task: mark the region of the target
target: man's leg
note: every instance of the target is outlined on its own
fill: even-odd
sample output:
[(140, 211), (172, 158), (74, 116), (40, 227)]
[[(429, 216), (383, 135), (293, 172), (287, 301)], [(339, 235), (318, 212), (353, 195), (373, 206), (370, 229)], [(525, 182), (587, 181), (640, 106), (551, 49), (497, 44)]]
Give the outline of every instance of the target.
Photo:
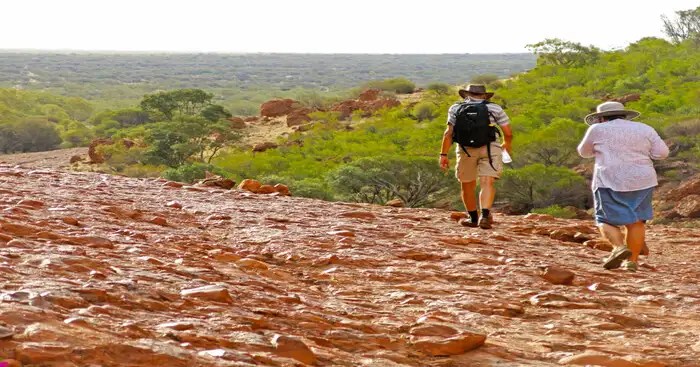
[(645, 240), (645, 223), (640, 221), (632, 224), (626, 225), (627, 230), (626, 243), (632, 254), (629, 259), (630, 261), (637, 262), (639, 254), (644, 246)]
[(461, 182), (461, 197), (465, 207), (467, 211), (473, 211), (477, 210), (477, 205), (475, 193), (476, 185), (476, 181), (471, 181), (469, 182)]
[(480, 196), (479, 194), (481, 208), (490, 210), (493, 204), (495, 197), (496, 192), (495, 187), (495, 177), (481, 176), (480, 179), (480, 187), (481, 185)]

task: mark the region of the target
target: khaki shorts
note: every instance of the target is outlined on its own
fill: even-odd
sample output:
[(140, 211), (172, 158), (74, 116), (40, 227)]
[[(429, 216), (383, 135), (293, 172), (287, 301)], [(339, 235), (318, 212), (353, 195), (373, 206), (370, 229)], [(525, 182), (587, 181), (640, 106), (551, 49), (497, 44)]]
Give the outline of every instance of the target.
[(487, 146), (476, 148), (465, 147), (470, 156), (466, 155), (458, 144), (457, 147), (456, 178), (461, 182), (471, 182), (482, 176), (499, 178), (503, 170), (502, 155), (502, 148), (499, 143), (493, 142), (491, 146), (492, 167), (488, 159)]

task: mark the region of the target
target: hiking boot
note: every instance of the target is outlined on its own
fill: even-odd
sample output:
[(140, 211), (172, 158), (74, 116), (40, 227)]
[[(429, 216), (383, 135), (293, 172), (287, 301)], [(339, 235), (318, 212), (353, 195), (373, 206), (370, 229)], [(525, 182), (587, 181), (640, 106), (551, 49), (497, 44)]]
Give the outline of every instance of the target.
[(627, 271), (634, 272), (636, 272), (638, 267), (638, 266), (637, 262), (627, 260), (622, 263), (621, 268)]
[(493, 219), (492, 215), (490, 215), (486, 217), (481, 217), (478, 223), (478, 226), (483, 229), (492, 229)]
[(620, 267), (623, 261), (627, 260), (631, 255), (631, 251), (625, 246), (619, 246), (614, 248), (612, 252), (604, 261), (604, 265), (603, 265), (605, 269), (610, 270), (615, 269)]
[(475, 228), (478, 227), (478, 223), (476, 222), (472, 222), (471, 218), (463, 218), (459, 220), (459, 224), (465, 227)]

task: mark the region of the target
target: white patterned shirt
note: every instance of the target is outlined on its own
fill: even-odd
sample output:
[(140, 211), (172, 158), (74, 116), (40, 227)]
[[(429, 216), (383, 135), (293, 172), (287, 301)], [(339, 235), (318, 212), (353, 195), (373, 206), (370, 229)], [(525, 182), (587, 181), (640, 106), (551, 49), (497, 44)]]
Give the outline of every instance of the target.
[(658, 186), (657, 176), (652, 160), (666, 159), (670, 150), (654, 129), (646, 124), (622, 119), (617, 119), (611, 121), (595, 124), (588, 129), (578, 148), (579, 154), (584, 158), (595, 158), (595, 165), (592, 186), (593, 190), (600, 188), (607, 188), (621, 192), (636, 191)]

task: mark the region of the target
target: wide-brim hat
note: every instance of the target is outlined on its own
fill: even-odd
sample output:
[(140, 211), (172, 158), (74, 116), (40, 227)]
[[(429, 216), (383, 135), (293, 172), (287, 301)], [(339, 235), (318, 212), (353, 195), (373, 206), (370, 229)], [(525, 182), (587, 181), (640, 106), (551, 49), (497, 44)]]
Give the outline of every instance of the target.
[(486, 88), (484, 85), (476, 84), (469, 84), (466, 88), (460, 89), (459, 89), (458, 93), (460, 97), (465, 98), (465, 94), (468, 93), (476, 94), (481, 95), (485, 95), (485, 99), (490, 99), (495, 94), (492, 92), (486, 92)]
[(615, 116), (625, 116), (626, 119), (633, 119), (640, 116), (640, 112), (632, 110), (627, 110), (622, 103), (614, 101), (610, 101), (599, 104), (596, 108), (596, 112), (588, 115), (583, 120), (589, 125), (601, 122), (599, 120), (600, 117)]

